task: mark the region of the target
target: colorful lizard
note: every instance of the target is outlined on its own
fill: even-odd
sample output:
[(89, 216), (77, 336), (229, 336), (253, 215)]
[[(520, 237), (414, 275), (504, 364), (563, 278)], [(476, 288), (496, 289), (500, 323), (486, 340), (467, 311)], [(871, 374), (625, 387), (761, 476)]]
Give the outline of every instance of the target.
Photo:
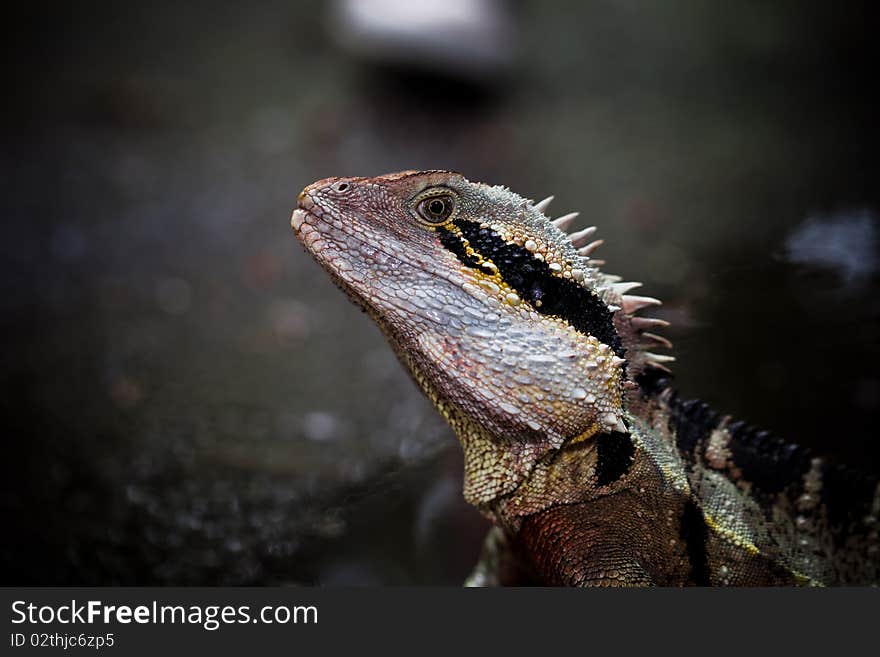
[(639, 285), (602, 272), (592, 256), (599, 243), (592, 227), (568, 234), (577, 212), (552, 220), (545, 215), (551, 198), (535, 204), (502, 187), (474, 183), (447, 171), (407, 171), (373, 178), (329, 178), (305, 187), (290, 220), (298, 239), (341, 288), (379, 324), (401, 361), (457, 434), (465, 453), (464, 497), (495, 523), (468, 584), (635, 585), (799, 585), (876, 584), (880, 581), (880, 488), (877, 478), (857, 474), (712, 411), (698, 401), (681, 401), (673, 390), (667, 365), (675, 359), (655, 352), (672, 346), (655, 331), (668, 323), (635, 314), (661, 302), (629, 293)]

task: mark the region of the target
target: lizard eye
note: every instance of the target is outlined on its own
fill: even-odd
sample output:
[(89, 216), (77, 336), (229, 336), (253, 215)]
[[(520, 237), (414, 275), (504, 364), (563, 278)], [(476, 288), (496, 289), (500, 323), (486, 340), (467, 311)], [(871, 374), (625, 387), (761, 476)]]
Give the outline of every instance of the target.
[(338, 193), (342, 193), (346, 191), (350, 188), (350, 184), (344, 181), (340, 181), (333, 184), (331, 188)]
[(447, 220), (454, 210), (454, 202), (451, 196), (447, 195), (429, 197), (421, 201), (417, 207), (419, 213), (425, 222), (431, 225), (441, 225)]

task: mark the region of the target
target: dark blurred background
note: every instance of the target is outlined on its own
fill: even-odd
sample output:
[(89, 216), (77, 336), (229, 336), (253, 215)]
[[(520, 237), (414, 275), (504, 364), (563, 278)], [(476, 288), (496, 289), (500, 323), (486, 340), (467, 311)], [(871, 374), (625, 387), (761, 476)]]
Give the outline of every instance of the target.
[(308, 182), (331, 175), (371, 175), (408, 168), (449, 168), (537, 199), (555, 193), (555, 214), (580, 209), (584, 225), (599, 224), (608, 270), (645, 283), (644, 293), (662, 298), (677, 356), (676, 379), (681, 392), (838, 459), (877, 471), (880, 459), (875, 422), (880, 404), (877, 129), (875, 32), (862, 5), (818, 2), (434, 2), (444, 10), (388, 0), (358, 3), (342, 2), (88, 4), (41, 5), (6, 20), (2, 170), (2, 402), (4, 410), (2, 584), (459, 584), (476, 557), (486, 524), (461, 498), (461, 461), (457, 441), (405, 375), (369, 318), (357, 311), (299, 247), (288, 225), (297, 194)]

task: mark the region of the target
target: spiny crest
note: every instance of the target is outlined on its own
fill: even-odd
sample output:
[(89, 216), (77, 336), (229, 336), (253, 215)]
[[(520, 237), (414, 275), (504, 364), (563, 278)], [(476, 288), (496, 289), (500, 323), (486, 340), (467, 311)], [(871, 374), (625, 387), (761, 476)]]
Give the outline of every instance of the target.
[(648, 368), (654, 368), (670, 373), (667, 365), (675, 360), (673, 356), (655, 353), (654, 349), (671, 349), (673, 345), (668, 339), (652, 331), (670, 326), (668, 321), (662, 319), (638, 316), (637, 312), (643, 309), (662, 305), (661, 301), (653, 297), (628, 294), (632, 290), (642, 286), (640, 282), (625, 282), (619, 277), (598, 270), (606, 261), (592, 258), (595, 251), (605, 242), (601, 239), (592, 239), (598, 229), (594, 226), (572, 231), (580, 212), (572, 212), (552, 219), (547, 212), (554, 195), (533, 204), (534, 209), (546, 218), (551, 225), (566, 235), (580, 257), (584, 259), (586, 265), (595, 270), (595, 276), (586, 277), (584, 284), (591, 280), (595, 280), (595, 289), (607, 306), (614, 312), (615, 324), (623, 339), (626, 349), (626, 357), (631, 369), (631, 377)]

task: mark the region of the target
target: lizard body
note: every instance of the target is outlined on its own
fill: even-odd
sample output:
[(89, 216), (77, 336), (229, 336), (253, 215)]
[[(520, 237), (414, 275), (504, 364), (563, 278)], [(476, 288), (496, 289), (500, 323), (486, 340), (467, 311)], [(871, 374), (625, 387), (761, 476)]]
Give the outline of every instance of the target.
[(654, 352), (672, 345), (653, 331), (667, 323), (635, 314), (660, 301), (628, 293), (638, 285), (602, 272), (591, 254), (602, 241), (592, 240), (595, 227), (567, 234), (575, 213), (553, 220), (544, 214), (550, 199), (536, 204), (504, 188), (474, 183), (447, 171), (409, 171), (372, 178), (330, 178), (304, 188), (291, 220), (296, 236), (339, 286), (379, 324), (395, 352), (459, 437), (465, 456), (464, 497), (495, 523), (469, 584), (644, 585), (787, 585), (876, 584), (880, 579), (880, 487), (876, 479), (831, 466), (809, 452), (719, 415), (698, 401), (681, 401), (673, 390), (666, 365), (674, 359)]

